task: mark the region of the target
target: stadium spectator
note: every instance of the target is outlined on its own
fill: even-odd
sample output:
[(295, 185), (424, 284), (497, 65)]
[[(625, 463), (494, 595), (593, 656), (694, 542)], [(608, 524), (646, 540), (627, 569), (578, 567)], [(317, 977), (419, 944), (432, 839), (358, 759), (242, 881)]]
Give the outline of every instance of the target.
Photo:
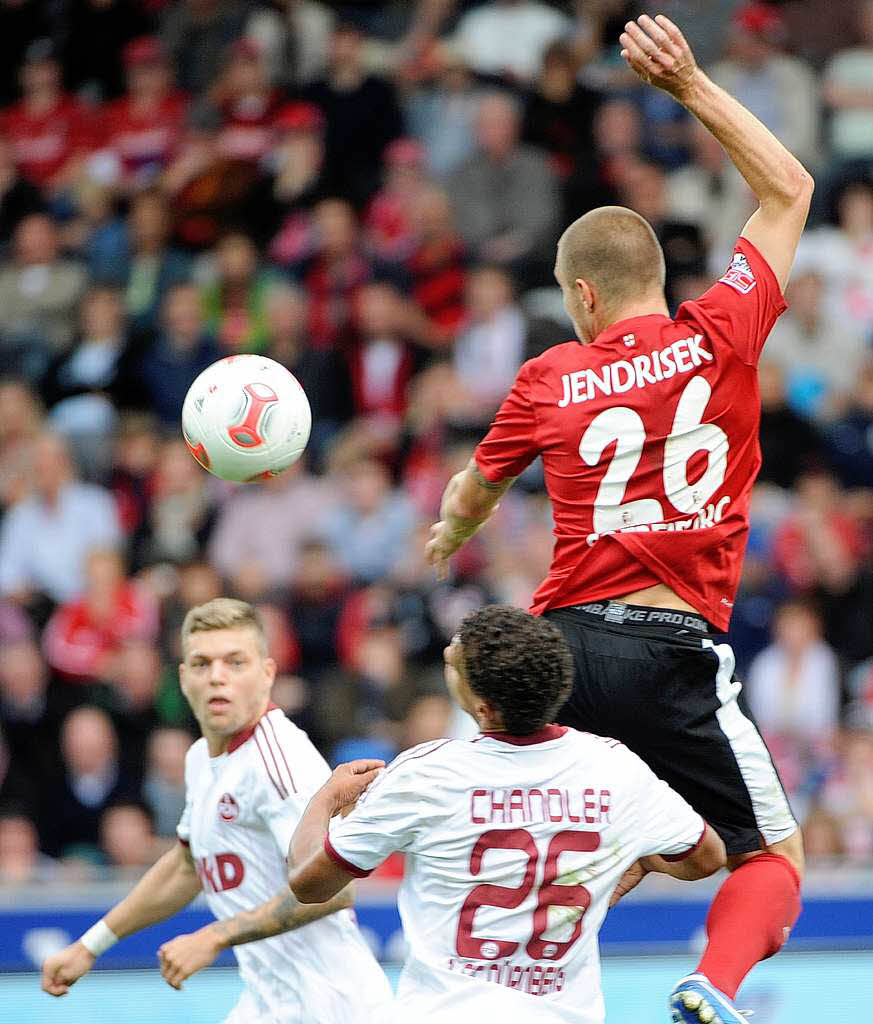
[(761, 483), (772, 483), (784, 489), (792, 488), (802, 473), (824, 462), (824, 443), (813, 424), (789, 405), (786, 397), (784, 369), (769, 358), (769, 349), (765, 348), (764, 357), (759, 367), (758, 377), (761, 406), (761, 422), (759, 436), (762, 458), (762, 463), (758, 478)]
[(145, 776), (143, 786), (143, 795), (151, 813), (157, 835), (164, 837), (174, 836), (176, 827), (184, 809), (185, 799), (184, 768), (185, 756), (193, 741), (191, 734), (184, 730), (175, 728), (158, 728), (151, 733), (148, 742)]
[(455, 220), (472, 254), (477, 258), (510, 266), (518, 274), (523, 272), (525, 281), (537, 283), (546, 276), (543, 263), (549, 263), (548, 274), (551, 278), (551, 246), (554, 240), (559, 212), (559, 195), (555, 176), (544, 153), (519, 142), (520, 114), (516, 103), (508, 94), (494, 92), (483, 97), (479, 109), (476, 129), (477, 153), (449, 177), (447, 187), (455, 205)]
[(27, 816), (8, 813), (0, 815), (0, 885), (9, 885), (20, 886), (30, 884), (43, 884), (57, 881), (59, 877), (59, 867), (53, 860), (40, 852), (38, 833), (32, 821)]
[(323, 513), (322, 521), (326, 538), (341, 564), (352, 578), (371, 583), (387, 576), (414, 525), (412, 508), (407, 496), (392, 488), (388, 472), (384, 465), (373, 459), (361, 459), (348, 466), (339, 474), (340, 500)]
[(512, 383), (526, 353), (527, 324), (524, 314), (515, 300), (511, 278), (499, 267), (484, 266), (470, 272), (466, 293), (467, 321), (459, 333), (454, 350), (454, 364), (460, 386), (466, 391), (481, 421), (488, 421)]
[(171, 287), (188, 280), (190, 272), (189, 260), (185, 254), (170, 245), (171, 214), (165, 197), (158, 189), (142, 191), (132, 199), (127, 220), (128, 251), (124, 262), (118, 269), (119, 277), (125, 287), (125, 306), (132, 325), (139, 330), (153, 329), (163, 300)]
[(773, 642), (752, 660), (748, 677), (748, 700), (800, 821), (804, 820), (832, 768), (840, 699), (840, 683), (837, 662), (833, 651), (821, 638), (821, 624), (817, 615), (802, 605), (788, 604), (779, 609), (773, 621)]
[(53, 814), (47, 821), (43, 848), (51, 855), (82, 854), (87, 860), (96, 858), (99, 839), (99, 823), (104, 811), (115, 803), (137, 797), (138, 781), (123, 772), (118, 759), (118, 738), (109, 716), (99, 708), (84, 706), (69, 713), (62, 725), (60, 735), (63, 770), (56, 784)]
[(348, 203), (337, 199), (325, 199), (314, 208), (315, 248), (314, 257), (305, 270), (302, 282), (310, 296), (309, 326), (313, 347), (327, 348), (348, 340), (358, 290), (371, 276), (371, 266), (362, 249), (358, 222), (353, 209)]
[(384, 422), (388, 426), (397, 425), (406, 408), (408, 384), (415, 369), (417, 350), (410, 344), (408, 308), (398, 290), (387, 281), (374, 281), (362, 285), (357, 295), (354, 341), (347, 346), (347, 355), (351, 376), (355, 408), (358, 416)]
[(149, 506), (140, 541), (140, 560), (147, 565), (186, 562), (194, 558), (207, 542), (215, 522), (215, 496), (208, 477), (191, 457), (183, 441), (179, 439), (168, 439), (162, 444), (155, 469), (149, 484)]
[(102, 145), (114, 153), (121, 164), (124, 185), (129, 190), (139, 189), (154, 182), (159, 174), (167, 167), (180, 141), (186, 110), (186, 98), (173, 88), (173, 74), (159, 40), (152, 36), (143, 36), (126, 44), (123, 52), (127, 91), (122, 97), (107, 105), (102, 114)]
[(138, 369), (142, 396), (164, 425), (174, 430), (178, 427), (185, 394), (194, 378), (221, 355), (216, 339), (207, 332), (201, 307), (201, 297), (198, 289), (194, 284), (179, 283), (169, 289), (164, 300), (162, 314), (162, 327), (154, 341), (143, 354)]
[(245, 225), (247, 205), (260, 175), (257, 165), (250, 161), (225, 158), (219, 150), (221, 119), (215, 108), (202, 104), (189, 111), (185, 130), (175, 156), (161, 178), (160, 185), (169, 196), (174, 216), (174, 239), (178, 245), (192, 252), (204, 252), (214, 245), (227, 229)]
[(319, 109), (310, 103), (294, 102), (280, 109), (273, 123), (275, 144), (270, 155), (269, 171), (256, 182), (246, 204), (248, 225), (253, 237), (261, 248), (267, 248), (271, 259), (281, 265), (295, 267), (311, 254), (314, 245), (312, 207), (327, 195), (324, 162), (324, 119)]
[(543, 53), (548, 45), (557, 39), (570, 36), (573, 26), (567, 17), (552, 6), (533, 0), (491, 0), (463, 16), (457, 28), (456, 43), (470, 65), (478, 74), (504, 77), (511, 81), (526, 82), (532, 79), (539, 68)]
[(873, 184), (865, 178), (851, 178), (836, 187), (832, 200), (832, 223), (823, 224), (805, 233), (798, 248), (799, 266), (812, 267), (825, 277), (824, 307), (829, 321), (854, 325), (866, 335), (873, 331)]
[[(275, 587), (288, 586), (298, 567), (302, 543), (322, 529), (324, 518), (334, 501), (332, 484), (311, 477), (299, 462), (283, 474), (256, 487), (237, 490), (222, 507), (208, 548), (210, 561), (229, 582), (235, 592), (251, 597), (258, 597)], [(257, 523), (259, 528), (252, 530), (252, 523)]]
[(868, 361), (858, 375), (848, 406), (837, 420), (829, 425), (827, 433), (830, 444), (832, 464), (845, 487), (873, 488), (873, 362)]
[(214, 279), (204, 288), (202, 302), (205, 312), (205, 329), (210, 336), (216, 338), (224, 354), (242, 352), (262, 352), (267, 344), (266, 297), (274, 276), (267, 268), (260, 266), (259, 254), (251, 237), (242, 231), (226, 233), (215, 249)]
[(77, 479), (69, 448), (58, 435), (43, 433), (35, 442), (31, 467), (33, 492), (10, 509), (0, 525), (0, 594), (32, 606), (43, 600), (58, 603), (76, 598), (85, 587), (85, 562), (88, 551), (99, 546), (112, 546), (120, 541), (120, 527), (114, 502), (109, 492), (95, 485), (82, 483)]
[(156, 636), (158, 624), (157, 609), (147, 593), (133, 582), (125, 579), (123, 561), (118, 551), (94, 549), (86, 558), (86, 589), (81, 597), (60, 607), (54, 612), (45, 629), (43, 639), (46, 658), (51, 667), (71, 681), (109, 680), (119, 678), (118, 657), (127, 641), (138, 638), (151, 639)]
[(466, 258), (464, 244), (453, 220), (451, 200), (446, 191), (436, 187), (425, 187), (417, 195), (411, 211), (413, 246), (407, 265), (410, 282), (411, 295), (432, 326), (436, 345), (451, 343), (465, 314), (464, 293), (466, 278)]
[(404, 104), (406, 119), (412, 134), (422, 142), (427, 153), (429, 172), (441, 178), (449, 175), (473, 155), (475, 143), (475, 126), (482, 89), (481, 85), (476, 81), (457, 46), (445, 41), (440, 47), (433, 76), (409, 91)]
[(818, 587), (835, 594), (846, 592), (854, 581), (866, 545), (857, 521), (849, 514), (841, 491), (834, 477), (825, 470), (813, 470), (798, 478), (793, 512), (777, 531), (773, 541), (774, 563), (796, 590), (809, 592)]
[[(828, 755), (837, 729), (840, 704), (840, 679), (838, 662), (832, 649), (822, 640), (822, 620), (809, 605), (799, 602), (788, 602), (778, 610), (773, 625), (774, 642), (753, 660), (748, 673), (748, 697), (751, 709), (770, 744), (809, 744), (821, 748)], [(782, 776), (796, 779), (796, 770)]]
[(863, 0), (857, 6), (857, 43), (852, 47), (835, 53), (825, 69), (823, 79), (823, 99), (832, 114), (829, 121), (831, 150), (839, 162), (847, 162), (873, 157), (873, 3)]
[(44, 370), (49, 357), (67, 348), (73, 339), (77, 322), (77, 307), (86, 287), (85, 275), (79, 266), (60, 257), (58, 232), (54, 222), (46, 214), (36, 213), (23, 218), (17, 226), (14, 237), (14, 260), (0, 268), (0, 334), (2, 338), (2, 361), (7, 372), (16, 369), (34, 381)]
[(424, 167), (425, 153), (420, 143), (410, 138), (400, 138), (391, 143), (384, 154), (385, 178), (379, 190), (373, 197), (365, 213), (363, 221), (365, 245), (378, 261), (387, 264), (404, 263), (410, 254), (413, 244), (413, 212), (416, 202), (428, 183)]
[(70, 0), (65, 8), (64, 43), (63, 51), (65, 78), (71, 88), (94, 103), (116, 98), (124, 89), (124, 68), (127, 44), (146, 30), (149, 23), (149, 16), (143, 5), (133, 0)]
[(162, 42), (176, 69), (179, 86), (186, 92), (199, 95), (204, 93), (217, 80), (229, 45), (241, 36), (248, 10), (246, 6), (237, 0), (180, 0), (182, 2), (164, 7), (161, 30)]
[(135, 877), (139, 877), (143, 869), (150, 866), (166, 848), (167, 844), (159, 841), (153, 830), (151, 819), (146, 809), (139, 803), (118, 803), (108, 807), (101, 817), (99, 827), (100, 847), (109, 864)]
[(26, 495), (31, 485), (29, 470), (33, 444), (44, 426), (43, 410), (37, 394), (25, 382), (12, 378), (0, 378), (0, 507), (6, 509)]
[(4, 637), (2, 661), (0, 665), (0, 724), (9, 758), (9, 769), (0, 789), (0, 806), (17, 806), (28, 814), (43, 832), (52, 813), (52, 797), (60, 766), (57, 744), (64, 698), (51, 693), (49, 687), (49, 670), (32, 638), (22, 636), (16, 639)]
[(829, 780), (822, 795), (822, 803), (825, 810), (837, 819), (841, 842), (850, 861), (858, 863), (868, 863), (873, 857), (873, 731), (857, 729), (845, 733), (840, 768)]
[(314, 537), (302, 542), (299, 551), (299, 560), (291, 585), (288, 603), (289, 613), (300, 647), (300, 671), (305, 677), (316, 680), (337, 661), (338, 632), (349, 591), (348, 577), (328, 543)]
[(308, 449), (311, 462), (316, 468), (321, 465), (325, 447), (330, 444), (338, 431), (351, 420), (354, 414), (354, 402), (349, 366), (338, 349), (315, 349), (310, 343), (307, 327), (309, 319), (307, 294), (300, 288), (289, 283), (275, 282), (269, 286), (265, 302), (267, 341), (266, 354), (288, 368), (298, 380), (306, 393), (312, 413), (312, 427)]
[(594, 122), (597, 110), (603, 98), (601, 93), (580, 82), (578, 78), (578, 60), (570, 45), (562, 40), (555, 40), (545, 51), (541, 67), (533, 85), (526, 95), (521, 135), (523, 142), (543, 149), (550, 155), (553, 170), (560, 183), (571, 186), (567, 193), (566, 216), (578, 214), (579, 206), (572, 207), (572, 200), (579, 197), (571, 183), (585, 176), (578, 165), (589, 161), (594, 150)]
[(135, 357), (134, 345), (125, 325), (121, 294), (111, 287), (98, 285), (89, 289), (81, 303), (81, 330), (71, 348), (53, 361), (41, 383), (41, 390), (50, 409), (49, 420), (53, 428), (68, 438), (74, 449), (78, 463), (88, 478), (102, 477), (111, 460), (111, 449), (117, 411), (135, 403), (135, 383), (132, 379), (132, 362)]
[(378, 188), (380, 174), (380, 159), (388, 143), (402, 134), (403, 122), (395, 87), (385, 79), (368, 74), (362, 59), (362, 33), (352, 21), (342, 21), (334, 28), (330, 45), (329, 64), (326, 75), (306, 89), (305, 96), (324, 112), (326, 120), (326, 164), (332, 193), (347, 199), (360, 208)]
[(210, 102), (215, 105), (221, 115), (222, 125), (218, 140), (218, 148), (221, 155), (229, 159), (256, 163), (266, 156), (273, 142), (273, 123), (283, 103), (281, 93), (270, 84), (262, 48), (250, 37), (240, 37), (231, 47), (223, 72), (211, 90)]
[(711, 68), (712, 79), (733, 95), (756, 116), (807, 166), (816, 166), (819, 158), (819, 125), (820, 109), (817, 82), (812, 72), (802, 61), (784, 52), (786, 33), (784, 22), (776, 7), (766, 3), (754, 2), (740, 6), (733, 18), (726, 57)]
[(85, 155), (95, 147), (95, 127), (91, 113), (83, 104), (63, 92), (62, 70), (53, 45), (49, 39), (40, 39), (30, 44), (25, 52), (20, 74), (22, 97), (18, 103), (5, 109), (0, 116), (0, 128), (13, 144), (16, 163), (24, 177), (50, 195), (55, 195), (71, 185)]
[(854, 323), (828, 319), (823, 308), (824, 282), (822, 274), (813, 267), (796, 267), (786, 293), (789, 309), (774, 326), (766, 344), (766, 359), (779, 365), (785, 376), (788, 401), (797, 411), (809, 418), (829, 419), (835, 410), (843, 407), (863, 365), (873, 352)]

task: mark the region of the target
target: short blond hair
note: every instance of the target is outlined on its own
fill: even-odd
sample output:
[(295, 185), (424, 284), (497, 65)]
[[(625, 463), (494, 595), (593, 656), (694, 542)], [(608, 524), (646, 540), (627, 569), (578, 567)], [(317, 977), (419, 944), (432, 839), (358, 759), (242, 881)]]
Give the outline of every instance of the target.
[(607, 206), (594, 209), (573, 222), (564, 232), (558, 243), (557, 268), (567, 286), (572, 286), (577, 279), (582, 279), (599, 289), (601, 299), (610, 313), (620, 312), (622, 306), (656, 289), (663, 289), (665, 280), (665, 263), (662, 249), (652, 226), (635, 211), (620, 206)]
[(191, 607), (184, 618), (181, 630), (182, 656), (186, 655), (188, 639), (195, 633), (228, 629), (249, 628), (255, 632), (258, 647), (262, 656), (267, 656), (268, 650), (266, 634), (262, 619), (256, 608), (246, 602), (234, 598), (218, 597), (198, 606)]

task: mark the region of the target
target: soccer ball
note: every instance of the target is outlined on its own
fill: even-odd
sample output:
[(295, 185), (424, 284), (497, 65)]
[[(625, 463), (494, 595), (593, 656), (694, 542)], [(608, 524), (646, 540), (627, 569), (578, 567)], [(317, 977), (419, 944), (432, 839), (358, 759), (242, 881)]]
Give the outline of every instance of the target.
[(311, 427), (311, 410), (305, 393), (296, 378), (283, 366), (272, 359), (252, 354), (227, 356), (212, 364), (195, 379), (187, 392), (182, 411), (182, 433), (188, 449), (201, 466), (222, 479), (237, 482), (251, 482), (276, 476), (299, 459), (308, 441)]

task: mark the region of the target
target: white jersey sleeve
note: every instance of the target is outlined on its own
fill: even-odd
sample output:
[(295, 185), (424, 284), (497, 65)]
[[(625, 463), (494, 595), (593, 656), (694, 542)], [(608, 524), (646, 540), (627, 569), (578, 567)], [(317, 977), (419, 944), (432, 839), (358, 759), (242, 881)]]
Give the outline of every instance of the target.
[(655, 774), (637, 755), (623, 746), (615, 747), (615, 753), (628, 760), (627, 766), (638, 808), (637, 825), (638, 856), (663, 855), (677, 859), (692, 852), (700, 842), (706, 827), (704, 819), (675, 791)]
[(426, 795), (421, 792), (421, 775), (415, 771), (417, 758), (447, 741), (441, 740), (418, 746), (399, 755), (387, 768), (382, 770), (358, 801), (354, 810), (346, 818), (334, 818), (324, 846), (328, 854), (351, 873), (358, 876), (367, 875), (395, 851), (410, 851), (420, 830), (430, 820)]

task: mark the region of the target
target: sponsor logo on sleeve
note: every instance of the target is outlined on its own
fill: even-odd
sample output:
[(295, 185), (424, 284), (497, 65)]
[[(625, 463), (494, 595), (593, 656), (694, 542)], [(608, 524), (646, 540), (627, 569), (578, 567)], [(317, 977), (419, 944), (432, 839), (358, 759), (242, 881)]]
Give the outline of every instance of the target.
[(748, 294), (756, 285), (756, 280), (745, 255), (741, 252), (735, 252), (730, 264), (723, 277), (719, 281), (731, 287), (741, 294)]

